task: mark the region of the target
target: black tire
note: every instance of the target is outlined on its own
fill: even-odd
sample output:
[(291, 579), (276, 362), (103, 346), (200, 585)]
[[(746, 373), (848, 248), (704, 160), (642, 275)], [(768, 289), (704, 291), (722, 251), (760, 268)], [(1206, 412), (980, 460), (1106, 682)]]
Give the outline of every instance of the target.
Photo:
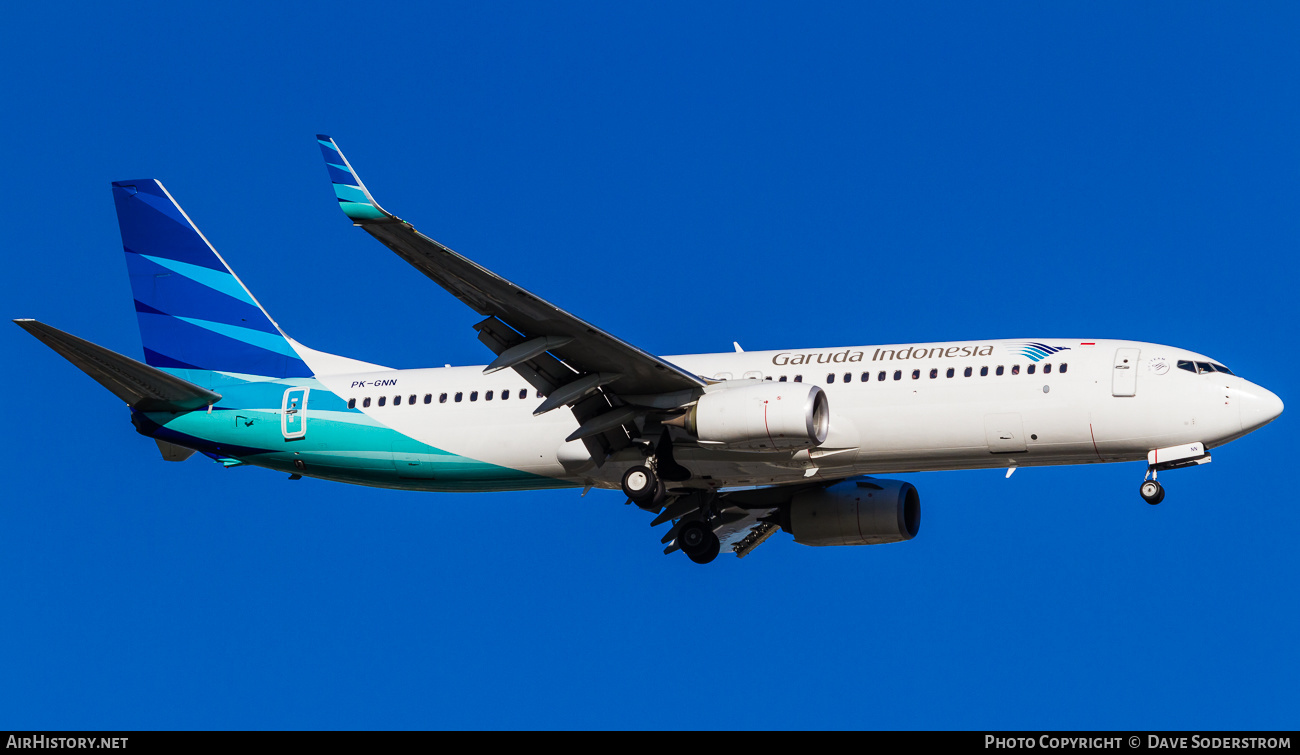
[(1156, 505), (1163, 501), (1165, 494), (1164, 487), (1154, 480), (1143, 481), (1143, 483), (1140, 488), (1140, 495), (1149, 505)]
[(688, 557), (694, 562), (700, 564), (707, 564), (714, 560), (720, 553), (720, 539), (713, 533), (709, 531), (706, 548), (703, 551), (694, 553), (687, 553)]
[(693, 520), (682, 524), (676, 536), (676, 540), (678, 547), (689, 555), (707, 549), (709, 536), (713, 534), (711, 530), (703, 521)]
[(639, 465), (627, 470), (622, 479), (622, 490), (632, 500), (638, 502), (646, 502), (653, 498), (661, 487), (658, 479), (654, 472), (647, 467)]

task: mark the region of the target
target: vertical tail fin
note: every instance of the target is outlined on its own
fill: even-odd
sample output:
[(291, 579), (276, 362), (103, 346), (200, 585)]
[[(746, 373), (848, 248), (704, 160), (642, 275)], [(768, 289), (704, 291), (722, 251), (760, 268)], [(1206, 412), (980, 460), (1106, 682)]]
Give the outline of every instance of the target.
[(283, 333), (158, 180), (148, 179), (114, 182), (112, 186), (147, 365), (169, 370), (199, 369), (277, 377), (307, 377), (313, 373)]

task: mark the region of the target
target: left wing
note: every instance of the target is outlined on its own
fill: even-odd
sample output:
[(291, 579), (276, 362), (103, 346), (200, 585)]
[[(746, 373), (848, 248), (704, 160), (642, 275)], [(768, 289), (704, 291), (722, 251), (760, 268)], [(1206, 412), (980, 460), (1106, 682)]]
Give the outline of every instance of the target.
[(415, 230), (410, 224), (386, 211), (375, 201), (330, 136), (317, 135), (341, 209), (354, 222), (486, 319), (476, 325), (480, 340), (498, 356), (484, 372), (513, 368), (547, 398), (533, 413), (540, 414), (565, 405), (572, 406), (581, 426), (569, 439), (603, 438), (606, 453), (628, 444), (621, 427), (637, 435), (636, 420), (652, 409), (671, 409), (698, 398), (707, 382), (702, 378), (638, 348), (594, 326), (484, 268)]

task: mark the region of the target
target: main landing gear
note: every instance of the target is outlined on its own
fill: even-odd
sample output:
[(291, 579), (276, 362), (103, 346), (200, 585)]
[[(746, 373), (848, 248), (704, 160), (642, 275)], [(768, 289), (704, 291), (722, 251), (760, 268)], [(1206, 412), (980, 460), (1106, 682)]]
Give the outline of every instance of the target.
[(669, 520), (676, 520), (676, 524), (662, 542), (673, 541), (667, 551), (680, 550), (695, 563), (704, 564), (712, 561), (720, 554), (721, 544), (712, 524), (709, 502), (698, 493), (666, 495), (667, 483), (688, 481), (692, 473), (673, 459), (671, 438), (665, 430), (656, 444), (643, 443), (643, 450), (646, 460), (645, 464), (631, 467), (624, 473), (621, 483), (622, 491), (638, 507), (659, 515), (652, 524), (657, 525)]
[[(681, 523), (675, 538), (677, 547), (693, 561), (702, 564), (709, 563), (719, 555), (721, 547), (719, 539), (707, 521), (697, 519)], [(639, 465), (628, 469), (622, 480), (622, 489), (632, 502), (649, 511), (658, 512), (665, 497), (665, 484), (651, 467)], [(692, 509), (691, 514), (699, 509)]]
[(720, 554), (720, 540), (706, 521), (694, 520), (682, 524), (676, 536), (676, 542), (680, 549), (695, 563), (704, 564), (711, 562)]
[(622, 479), (622, 489), (626, 496), (639, 506), (644, 508), (650, 505), (659, 503), (664, 495), (664, 486), (658, 475), (648, 466), (637, 465), (627, 470)]

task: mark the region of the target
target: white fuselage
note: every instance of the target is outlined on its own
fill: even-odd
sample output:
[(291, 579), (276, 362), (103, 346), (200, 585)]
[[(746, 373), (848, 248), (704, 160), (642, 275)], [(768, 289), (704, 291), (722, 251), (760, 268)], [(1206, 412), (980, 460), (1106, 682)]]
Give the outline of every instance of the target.
[[(1240, 377), (1222, 372), (1199, 374), (1178, 368), (1179, 362), (1213, 363), (1209, 358), (1178, 348), (1133, 341), (1053, 339), (1044, 342), (1011, 340), (666, 356), (666, 360), (709, 379), (815, 383), (827, 393), (831, 425), (825, 442), (812, 450), (761, 453), (712, 450), (684, 442), (675, 447), (676, 460), (694, 472), (689, 486), (718, 487), (794, 482), (818, 476), (839, 478), (855, 474), (1113, 462), (1144, 459), (1150, 450), (1197, 442), (1213, 449), (1265, 424), (1282, 411), (1278, 397)], [(456, 455), (577, 484), (617, 488), (622, 472), (643, 459), (635, 449), (627, 449), (599, 467), (586, 457), (581, 443), (563, 440), (579, 426), (571, 412), (561, 409), (534, 418), (532, 411), (540, 402), (531, 387), (509, 369), (486, 377), (481, 366), (406, 370), (317, 377), (323, 385), (343, 399), (357, 398), (357, 407), (379, 424)], [(1025, 344), (1050, 344), (1056, 353), (1027, 355)]]

